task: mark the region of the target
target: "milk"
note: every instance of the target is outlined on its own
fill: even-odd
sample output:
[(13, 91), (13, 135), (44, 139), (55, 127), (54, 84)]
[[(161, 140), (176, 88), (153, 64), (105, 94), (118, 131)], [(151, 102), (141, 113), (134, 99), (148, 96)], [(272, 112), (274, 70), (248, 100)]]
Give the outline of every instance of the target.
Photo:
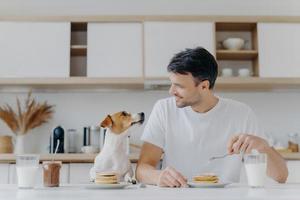
[(35, 185), (36, 175), (38, 171), (38, 167), (34, 166), (17, 166), (16, 169), (17, 173), (18, 185), (19, 188), (33, 188)]
[(249, 186), (254, 187), (263, 187), (265, 183), (266, 175), (266, 167), (267, 169), (266, 163), (248, 163), (244, 165), (246, 166), (245, 167), (248, 181)]

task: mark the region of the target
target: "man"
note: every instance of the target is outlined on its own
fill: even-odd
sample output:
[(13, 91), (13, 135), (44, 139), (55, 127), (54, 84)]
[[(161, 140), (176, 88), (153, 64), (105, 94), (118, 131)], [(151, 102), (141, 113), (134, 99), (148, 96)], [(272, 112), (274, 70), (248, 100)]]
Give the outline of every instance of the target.
[[(164, 187), (187, 187), (187, 180), (202, 172), (210, 172), (217, 173), (223, 181), (239, 182), (240, 171), (242, 164), (240, 152), (249, 153), (253, 150), (267, 154), (267, 175), (278, 182), (283, 183), (286, 181), (288, 173), (285, 162), (279, 154), (262, 138), (263, 134), (258, 125), (256, 117), (252, 110), (245, 104), (233, 100), (221, 98), (214, 95), (213, 90), (218, 71), (217, 63), (213, 56), (203, 48), (199, 47), (194, 49), (188, 49), (175, 55), (168, 66), (169, 77), (171, 81), (171, 86), (169, 92), (173, 97), (160, 100), (156, 103), (150, 116), (144, 131), (142, 138), (144, 142), (136, 171), (137, 179), (142, 182), (149, 184), (154, 184)], [(223, 155), (226, 153), (233, 154), (223, 159), (208, 162), (210, 157), (215, 156)], [(155, 169), (164, 153), (162, 170)]]

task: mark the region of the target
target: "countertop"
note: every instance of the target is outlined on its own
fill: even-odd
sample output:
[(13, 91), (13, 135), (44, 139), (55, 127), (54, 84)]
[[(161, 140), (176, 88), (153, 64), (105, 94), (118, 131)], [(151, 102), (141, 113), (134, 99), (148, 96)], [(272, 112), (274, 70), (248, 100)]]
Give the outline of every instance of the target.
[[(53, 156), (53, 154), (40, 154), (40, 161), (46, 161), (50, 160), (54, 157), (54, 159), (57, 160), (61, 161), (64, 163), (93, 163), (95, 158), (98, 154), (91, 154), (79, 153), (75, 153), (73, 154), (55, 154), (57, 155)], [(15, 158), (16, 158), (14, 154), (0, 154), (0, 163), (15, 163)], [(129, 156), (132, 163), (136, 163), (139, 157), (139, 153), (133, 153)]]
[[(58, 154), (54, 156), (55, 160), (59, 160), (63, 162), (64, 163), (94, 163), (94, 158), (98, 155), (96, 154), (95, 154), (73, 153), (75, 154)], [(15, 155), (13, 154), (0, 154), (0, 163), (15, 163)], [(280, 153), (285, 159), (286, 160), (300, 160), (300, 153)], [(136, 163), (138, 160), (139, 156), (139, 152), (135, 152), (130, 154), (130, 159), (132, 163)], [(40, 157), (40, 161), (45, 161), (50, 160), (54, 157), (53, 156), (52, 154), (41, 154)]]
[(56, 188), (49, 188), (37, 187), (34, 189), (17, 189), (17, 185), (0, 185), (0, 199), (11, 200), (20, 199), (29, 200), (49, 200), (53, 199), (58, 200), (64, 200), (68, 199), (77, 200), (85, 200), (87, 199), (92, 200), (107, 199), (114, 200), (118, 199), (125, 200), (138, 200), (142, 199), (151, 200), (169, 199), (182, 200), (196, 199), (200, 200), (203, 199), (218, 200), (222, 199), (239, 200), (262, 199), (267, 200), (288, 199), (290, 200), (295, 199), (299, 200), (300, 196), (300, 184), (288, 184), (267, 186), (264, 188), (249, 188), (248, 186), (236, 184), (233, 184), (223, 188), (160, 188), (156, 186), (146, 186), (146, 188), (139, 188), (136, 186), (130, 186), (124, 189), (87, 189), (82, 185), (66, 185)]
[(300, 160), (300, 153), (298, 152), (296, 153), (280, 153), (285, 160)]

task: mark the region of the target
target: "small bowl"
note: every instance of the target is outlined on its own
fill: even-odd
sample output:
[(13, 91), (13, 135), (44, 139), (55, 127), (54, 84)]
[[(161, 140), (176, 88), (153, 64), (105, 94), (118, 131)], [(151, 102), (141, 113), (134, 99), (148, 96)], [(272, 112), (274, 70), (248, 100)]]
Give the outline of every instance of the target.
[(225, 39), (222, 43), (224, 48), (230, 50), (239, 50), (243, 48), (245, 43), (245, 40), (241, 38), (229, 38)]
[(99, 148), (98, 148), (94, 146), (83, 146), (81, 149), (82, 153), (92, 154), (93, 153), (99, 153)]
[(221, 76), (224, 77), (232, 77), (233, 75), (233, 70), (230, 68), (223, 68), (221, 72)]
[(250, 70), (246, 68), (242, 68), (238, 70), (238, 75), (241, 77), (250, 77), (252, 75)]

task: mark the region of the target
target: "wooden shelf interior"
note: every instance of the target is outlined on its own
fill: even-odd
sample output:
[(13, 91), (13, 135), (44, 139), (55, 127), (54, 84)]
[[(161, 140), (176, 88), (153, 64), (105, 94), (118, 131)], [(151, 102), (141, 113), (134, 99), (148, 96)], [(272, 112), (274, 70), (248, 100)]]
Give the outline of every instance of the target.
[(252, 23), (238, 22), (216, 22), (216, 31), (248, 31), (252, 32), (255, 31), (256, 27), (256, 23)]
[(70, 76), (72, 77), (85, 76), (87, 75), (87, 22), (72, 22), (71, 25), (71, 46), (70, 53), (71, 57), (70, 66)]
[[(258, 44), (257, 33), (257, 23), (251, 22), (216, 22), (215, 26), (216, 34), (216, 57), (218, 61), (225, 61), (228, 63), (233, 63), (232, 66), (234, 66), (236, 61), (246, 61), (251, 62), (251, 69), (254, 77), (259, 77), (258, 55), (259, 57), (258, 47), (257, 42)], [(220, 41), (220, 35), (224, 34), (222, 38), (226, 35), (225, 39), (231, 36), (233, 37), (240, 37), (235, 35), (240, 35), (244, 34), (244, 35), (249, 37), (248, 40), (250, 42), (245, 49), (239, 50), (228, 50), (220, 48), (218, 41)], [(219, 66), (219, 72), (223, 67), (225, 66)], [(241, 65), (240, 68), (248, 68), (245, 66)], [(244, 39), (247, 41), (247, 39), (242, 37)], [(231, 64), (226, 64), (229, 65)]]
[(72, 32), (79, 31), (86, 32), (87, 30), (87, 22), (72, 22), (71, 25), (71, 30)]
[(71, 45), (71, 56), (87, 56), (87, 45)]
[(237, 51), (227, 50), (217, 50), (216, 56), (218, 60), (252, 60), (257, 59), (258, 53), (258, 51), (254, 50), (241, 50)]

